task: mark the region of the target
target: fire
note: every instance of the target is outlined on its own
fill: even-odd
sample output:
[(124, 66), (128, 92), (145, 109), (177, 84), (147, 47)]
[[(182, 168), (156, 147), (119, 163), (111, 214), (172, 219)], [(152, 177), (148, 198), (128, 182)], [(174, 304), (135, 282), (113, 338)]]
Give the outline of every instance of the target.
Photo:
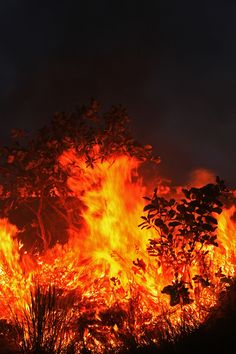
[[(41, 254), (32, 256), (21, 252), (21, 245), (17, 238), (17, 228), (5, 219), (0, 221), (0, 297), (0, 316), (11, 321), (16, 314), (23, 317), (28, 307), (30, 292), (36, 283), (44, 287), (51, 283), (66, 294), (74, 293), (75, 302), (80, 314), (88, 314), (92, 305), (97, 327), (101, 323), (105, 310), (117, 307), (125, 313), (129, 312), (132, 301), (136, 301), (137, 307), (133, 322), (134, 330), (138, 342), (143, 343), (143, 327), (154, 328), (163, 312), (169, 313), (173, 326), (177, 325), (183, 314), (189, 313), (192, 317), (192, 321), (199, 323), (205, 320), (211, 307), (215, 305), (223, 286), (219, 274), (229, 277), (235, 277), (236, 254), (235, 223), (232, 219), (236, 208), (225, 209), (218, 217), (218, 237), (219, 247), (208, 246), (209, 277), (213, 286), (206, 287), (201, 283), (192, 284), (190, 296), (194, 301), (185, 306), (170, 307), (169, 296), (161, 291), (173, 281), (173, 274), (166, 268), (159, 264), (157, 258), (148, 255), (147, 250), (148, 240), (156, 237), (156, 229), (142, 230), (139, 226), (144, 204), (142, 197), (151, 192), (146, 189), (138, 172), (140, 163), (136, 158), (125, 155), (112, 155), (104, 161), (95, 161), (93, 168), (87, 166), (85, 158), (78, 157), (74, 150), (68, 150), (61, 155), (59, 161), (68, 174), (67, 182), (72, 195), (78, 200), (78, 218), (80, 225), (76, 229), (72, 224), (68, 231), (68, 241), (65, 245), (58, 244)], [(104, 331), (104, 337), (108, 335), (113, 347), (120, 346), (115, 333), (123, 327), (115, 322), (109, 335)], [(188, 271), (193, 277), (201, 270), (199, 264), (193, 263)], [(86, 343), (90, 344), (92, 335), (87, 328), (83, 335)], [(127, 315), (124, 315), (124, 323), (128, 326)], [(101, 353), (104, 349), (102, 345), (97, 347)]]
[[(97, 275), (106, 274), (110, 276), (120, 275), (124, 281), (128, 280), (124, 273), (129, 272), (130, 266), (137, 256), (142, 254), (146, 247), (147, 238), (143, 237), (143, 233), (137, 228), (142, 208), (142, 197), (145, 193), (141, 180), (137, 179), (137, 173), (138, 161), (133, 158), (129, 158), (126, 156), (120, 156), (115, 161), (111, 159), (99, 164), (93, 169), (88, 169), (85, 164), (85, 161), (77, 161), (80, 171), (78, 174), (76, 166), (71, 172), (71, 176), (68, 180), (68, 184), (70, 188), (86, 207), (82, 212), (82, 216), (85, 222), (84, 227), (81, 231), (81, 235), (73, 235), (73, 243), (81, 253), (81, 259), (90, 255), (93, 263), (96, 263), (103, 267), (103, 273)], [(71, 158), (74, 162), (77, 158), (70, 153), (63, 155), (61, 160), (63, 164), (66, 158)], [(135, 183), (132, 179), (136, 179)]]
[(30, 282), (30, 276), (26, 277), (25, 278), (23, 266), (21, 262), (19, 250), (20, 249), (20, 245), (15, 237), (17, 232), (17, 228), (9, 223), (6, 219), (0, 220), (0, 235), (1, 239), (0, 246), (0, 285), (1, 287), (0, 292), (1, 296), (0, 309), (1, 317), (5, 317), (8, 318), (9, 314), (10, 307), (13, 302), (13, 308), (17, 314), (24, 310), (25, 305), (29, 299), (28, 294)]

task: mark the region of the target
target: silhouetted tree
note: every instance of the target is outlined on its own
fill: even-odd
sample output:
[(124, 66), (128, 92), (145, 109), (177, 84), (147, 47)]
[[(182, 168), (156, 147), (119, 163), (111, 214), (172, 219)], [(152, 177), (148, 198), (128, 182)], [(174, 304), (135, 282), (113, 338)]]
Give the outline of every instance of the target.
[[(152, 198), (144, 197), (149, 202), (144, 208), (145, 216), (142, 216), (143, 221), (139, 226), (142, 228), (155, 228), (157, 237), (149, 240), (148, 248), (147, 248), (149, 255), (157, 257), (159, 264), (165, 270), (171, 271), (174, 279), (173, 283), (165, 287), (162, 292), (170, 295), (170, 304), (173, 306), (180, 303), (184, 304), (188, 304), (192, 301), (189, 296), (189, 291), (188, 287), (192, 282), (199, 283), (204, 287), (211, 285), (208, 278), (208, 266), (206, 261), (209, 250), (209, 246), (217, 247), (217, 220), (216, 215), (221, 213), (223, 204), (220, 198), (227, 194), (228, 190), (223, 181), (217, 177), (215, 184), (208, 184), (200, 188), (183, 189), (184, 198), (180, 200), (172, 199), (168, 200), (158, 195), (156, 189)], [(196, 274), (192, 279), (189, 271), (190, 267), (194, 262), (197, 263), (201, 270), (201, 274)]]
[[(97, 101), (91, 100), (90, 104), (78, 107), (72, 112), (55, 113), (50, 123), (38, 131), (32, 136), (21, 130), (12, 130), (12, 137), (13, 141), (10, 147), (0, 147), (0, 216), (9, 218), (27, 233), (35, 231), (40, 245), (45, 249), (55, 241), (55, 234), (62, 234), (68, 227), (77, 229), (79, 224), (78, 213), (74, 213), (74, 197), (66, 183), (68, 175), (59, 162), (59, 157), (65, 150), (74, 149), (79, 157), (82, 156), (86, 157), (87, 166), (92, 168), (97, 161), (102, 161), (113, 154), (127, 154), (136, 157), (141, 160), (149, 159), (159, 161), (152, 157), (152, 149), (150, 145), (142, 146), (133, 139), (128, 126), (129, 118), (125, 109), (120, 106), (111, 108), (108, 112), (102, 113), (100, 106)], [(94, 152), (93, 145), (98, 145), (99, 149)]]

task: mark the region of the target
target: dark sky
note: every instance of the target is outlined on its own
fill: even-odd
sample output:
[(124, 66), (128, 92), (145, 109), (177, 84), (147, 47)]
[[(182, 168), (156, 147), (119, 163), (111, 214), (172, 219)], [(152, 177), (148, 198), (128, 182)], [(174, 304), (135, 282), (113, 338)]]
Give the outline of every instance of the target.
[(0, 139), (6, 142), (11, 128), (23, 128), (34, 131), (48, 121), (54, 111), (73, 110), (75, 105), (88, 102), (91, 97), (98, 99), (105, 108), (113, 104), (121, 104), (129, 109), (137, 139), (147, 143), (151, 143), (162, 158), (162, 171), (172, 178), (177, 183), (185, 180), (192, 169), (201, 167), (210, 169), (223, 178), (232, 186), (236, 186), (235, 146), (236, 116), (236, 1), (166, 0), (145, 1), (117, 0), (74, 1), (34, 0), (9, 0), (0, 2), (0, 110), (1, 124)]

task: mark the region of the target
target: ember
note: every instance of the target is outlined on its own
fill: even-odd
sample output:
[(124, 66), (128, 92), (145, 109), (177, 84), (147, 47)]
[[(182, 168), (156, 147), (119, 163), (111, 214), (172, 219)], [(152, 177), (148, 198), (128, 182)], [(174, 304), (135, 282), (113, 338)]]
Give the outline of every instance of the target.
[[(217, 303), (220, 295), (233, 281), (236, 263), (235, 252), (236, 245), (233, 198), (221, 180), (197, 188), (183, 189), (182, 195), (174, 189), (160, 185), (155, 191), (153, 197), (143, 181), (139, 168), (145, 159), (149, 158), (150, 146), (134, 148), (134, 141), (129, 144), (119, 119), (111, 122), (111, 118), (118, 112), (113, 110), (110, 114), (102, 135), (89, 133), (93, 140), (85, 140), (89, 130), (81, 132), (84, 121), (73, 131), (65, 130), (63, 124), (68, 124), (68, 116), (54, 122), (54, 131), (61, 124), (64, 135), (63, 150), (49, 133), (42, 142), (55, 158), (54, 162), (32, 146), (30, 152), (23, 148), (14, 148), (7, 156), (2, 174), (7, 178), (15, 174), (14, 167), (18, 168), (16, 191), (11, 195), (4, 182), (2, 188), (2, 218), (0, 222), (1, 241), (0, 246), (0, 316), (16, 327), (20, 346), (24, 351), (47, 347), (49, 338), (53, 338), (51, 350), (61, 350), (73, 345), (78, 354), (84, 348), (96, 353), (129, 349), (132, 341), (138, 346), (157, 342), (162, 334), (172, 330), (173, 337), (177, 335), (184, 320), (190, 328), (195, 328), (207, 319), (211, 310)], [(19, 211), (26, 204), (35, 216), (34, 222), (30, 221), (32, 228), (26, 230), (27, 237), (41, 239), (41, 246), (27, 249), (20, 239), (25, 227), (11, 223), (11, 210), (17, 206)], [(52, 235), (46, 207), (49, 199), (52, 204), (51, 213), (54, 209), (66, 223), (66, 241), (60, 243), (60, 235)], [(91, 109), (85, 108), (83, 113), (96, 127), (97, 107), (93, 101)], [(47, 164), (54, 174), (47, 178), (44, 169)], [(44, 180), (38, 189), (37, 180), (43, 176)], [(39, 342), (38, 328), (39, 324), (43, 334)], [(28, 171), (32, 181), (30, 186), (25, 173)], [(37, 206), (33, 205), (35, 200), (39, 200)], [(225, 199), (228, 207), (222, 206)], [(121, 138), (117, 135), (119, 131), (123, 134)], [(51, 214), (57, 223), (59, 219)], [(31, 153), (35, 160), (30, 160)]]

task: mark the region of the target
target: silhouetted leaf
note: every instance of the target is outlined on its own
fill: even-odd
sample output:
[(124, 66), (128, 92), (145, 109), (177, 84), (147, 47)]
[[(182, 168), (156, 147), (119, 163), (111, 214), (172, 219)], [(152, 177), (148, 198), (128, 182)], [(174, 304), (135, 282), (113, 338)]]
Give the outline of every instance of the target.
[(153, 204), (149, 204), (145, 206), (143, 210), (144, 211), (152, 210), (155, 209), (155, 206), (151, 205)]
[(209, 215), (205, 216), (205, 219), (207, 223), (217, 224), (216, 225), (218, 224), (217, 219), (216, 219), (213, 217)]
[(190, 191), (186, 189), (182, 189), (182, 191), (187, 199), (190, 199)]
[(177, 221), (172, 221), (174, 222), (169, 222), (169, 226), (175, 227), (176, 226), (181, 225), (181, 223)]
[(214, 207), (216, 208), (213, 208), (213, 212), (218, 213), (216, 214), (221, 214), (222, 212), (222, 208), (218, 207)]
[(160, 218), (156, 219), (155, 220), (155, 225), (158, 227), (162, 227), (164, 225), (164, 221)]

